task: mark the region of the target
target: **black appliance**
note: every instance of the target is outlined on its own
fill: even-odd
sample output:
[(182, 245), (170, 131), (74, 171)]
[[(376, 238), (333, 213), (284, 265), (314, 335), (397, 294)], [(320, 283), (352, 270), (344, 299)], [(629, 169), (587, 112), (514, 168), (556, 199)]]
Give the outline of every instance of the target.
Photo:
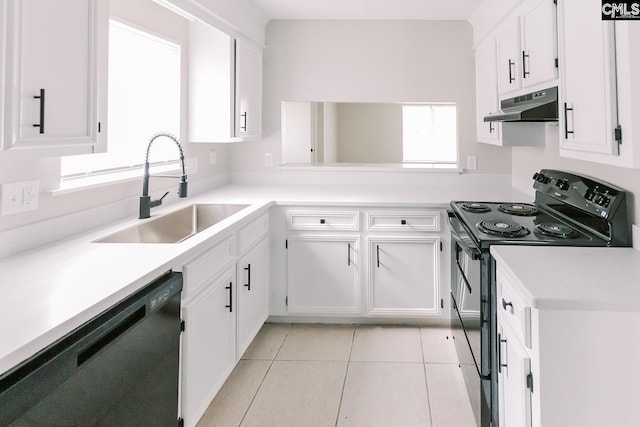
[(181, 329), (180, 310), (180, 298), (182, 287), (182, 274), (169, 272), (81, 326), (0, 377), (0, 425), (17, 426), (151, 425), (158, 426), (179, 426), (178, 409), (179, 355)]
[(452, 242), (452, 331), (461, 368), (478, 425), (483, 426), (498, 426), (497, 348), (495, 262), (490, 254), (490, 245), (548, 245), (604, 247), (611, 246), (631, 246), (631, 226), (628, 220), (627, 205), (627, 193), (622, 189), (597, 179), (557, 170), (542, 170), (534, 175), (535, 201), (531, 203), (452, 201), (448, 213)]

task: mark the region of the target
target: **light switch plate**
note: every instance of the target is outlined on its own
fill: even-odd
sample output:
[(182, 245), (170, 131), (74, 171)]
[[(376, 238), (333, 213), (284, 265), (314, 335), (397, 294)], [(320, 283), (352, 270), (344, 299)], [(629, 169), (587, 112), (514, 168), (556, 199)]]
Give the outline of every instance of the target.
[(39, 187), (39, 180), (29, 181), (2, 184), (0, 187), (0, 216), (8, 215), (37, 209), (38, 205)]

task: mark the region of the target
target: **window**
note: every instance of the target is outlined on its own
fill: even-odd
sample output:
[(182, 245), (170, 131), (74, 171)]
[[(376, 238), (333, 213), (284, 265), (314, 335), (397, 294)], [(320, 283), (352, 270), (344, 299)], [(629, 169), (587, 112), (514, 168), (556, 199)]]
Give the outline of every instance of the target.
[(432, 104), (428, 105), (403, 105), (403, 162), (424, 163), (457, 164), (457, 137), (456, 108), (455, 104)]
[[(62, 181), (72, 181), (80, 177), (95, 176), (133, 170), (132, 176), (140, 176), (146, 153), (146, 148), (152, 135), (162, 130), (180, 136), (180, 71), (181, 65), (180, 46), (176, 44), (111, 19), (109, 27), (108, 128), (108, 153), (62, 157), (61, 169)], [(173, 170), (178, 156), (174, 142), (162, 137), (154, 143), (150, 161), (160, 165), (164, 164)]]

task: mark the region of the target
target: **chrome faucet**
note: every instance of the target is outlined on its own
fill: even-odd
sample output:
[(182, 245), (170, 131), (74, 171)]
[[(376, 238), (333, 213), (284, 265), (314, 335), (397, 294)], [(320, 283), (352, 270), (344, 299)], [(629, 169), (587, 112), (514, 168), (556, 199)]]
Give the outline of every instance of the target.
[(151, 208), (162, 204), (162, 199), (170, 192), (166, 192), (159, 200), (151, 200), (149, 193), (149, 180), (152, 175), (149, 174), (149, 154), (152, 143), (159, 137), (164, 136), (170, 138), (177, 146), (179, 150), (182, 172), (182, 176), (154, 175), (154, 177), (175, 178), (181, 179), (178, 190), (178, 197), (183, 198), (187, 197), (187, 178), (185, 168), (184, 155), (181, 144), (176, 137), (168, 133), (164, 133), (160, 132), (152, 136), (150, 140), (147, 148), (144, 167), (142, 196), (140, 198), (140, 208), (139, 219), (149, 218)]

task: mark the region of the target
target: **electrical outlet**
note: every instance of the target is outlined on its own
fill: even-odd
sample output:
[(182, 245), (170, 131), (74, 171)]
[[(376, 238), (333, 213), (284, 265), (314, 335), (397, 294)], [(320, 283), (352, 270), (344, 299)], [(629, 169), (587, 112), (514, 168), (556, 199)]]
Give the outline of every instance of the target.
[(468, 157), (467, 155), (467, 169), (470, 170), (476, 170), (477, 168), (477, 156), (473, 155), (469, 155)]
[(210, 149), (209, 152), (209, 164), (213, 166), (215, 166), (217, 162), (217, 157), (216, 150), (214, 149)]
[(0, 188), (0, 215), (8, 215), (31, 210), (38, 209), (39, 180), (30, 181), (2, 184)]
[(271, 153), (265, 153), (264, 158), (264, 163), (265, 167), (273, 167), (273, 154)]

